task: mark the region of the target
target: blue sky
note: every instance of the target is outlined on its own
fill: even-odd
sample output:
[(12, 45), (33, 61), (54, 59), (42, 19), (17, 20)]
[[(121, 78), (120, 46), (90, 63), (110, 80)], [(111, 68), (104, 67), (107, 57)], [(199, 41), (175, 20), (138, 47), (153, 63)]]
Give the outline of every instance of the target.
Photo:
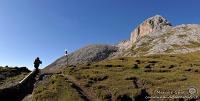
[(35, 57), (39, 56), (43, 62), (42, 68), (44, 67), (63, 55), (66, 48), (70, 53), (84, 46), (97, 43), (104, 44), (114, 44), (119, 42), (120, 40), (129, 39), (131, 31), (139, 24), (144, 20), (149, 17), (159, 14), (165, 17), (174, 25), (186, 23), (200, 23), (200, 14), (198, 10), (200, 9), (200, 0), (0, 0), (0, 65), (5, 66), (5, 65), (14, 66), (26, 66), (33, 70), (33, 61)]

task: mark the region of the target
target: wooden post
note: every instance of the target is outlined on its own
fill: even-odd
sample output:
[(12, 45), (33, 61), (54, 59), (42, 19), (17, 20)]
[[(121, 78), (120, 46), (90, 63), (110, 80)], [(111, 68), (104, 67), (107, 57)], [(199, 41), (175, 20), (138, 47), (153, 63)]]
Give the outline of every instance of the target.
[(68, 66), (68, 53), (66, 48), (65, 51), (65, 56), (67, 59), (67, 68)]

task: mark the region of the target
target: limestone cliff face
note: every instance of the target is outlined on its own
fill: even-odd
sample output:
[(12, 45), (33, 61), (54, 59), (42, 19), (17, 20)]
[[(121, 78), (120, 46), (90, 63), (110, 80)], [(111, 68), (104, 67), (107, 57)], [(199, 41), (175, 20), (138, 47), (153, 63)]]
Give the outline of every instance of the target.
[(151, 17), (146, 20), (141, 24), (131, 33), (131, 37), (130, 40), (132, 44), (134, 43), (141, 38), (141, 37), (154, 32), (159, 31), (164, 29), (169, 28), (171, 27), (171, 23), (169, 22), (163, 17), (159, 15), (158, 15)]
[(114, 53), (113, 57), (130, 56), (146, 55), (155, 54), (175, 54), (191, 52), (200, 50), (200, 25), (196, 24), (184, 24), (172, 27), (171, 23), (169, 22), (163, 17), (159, 15), (157, 15), (147, 19), (136, 28), (135, 28), (131, 34), (130, 40), (120, 42), (120, 43), (116, 45), (119, 49), (118, 52)]

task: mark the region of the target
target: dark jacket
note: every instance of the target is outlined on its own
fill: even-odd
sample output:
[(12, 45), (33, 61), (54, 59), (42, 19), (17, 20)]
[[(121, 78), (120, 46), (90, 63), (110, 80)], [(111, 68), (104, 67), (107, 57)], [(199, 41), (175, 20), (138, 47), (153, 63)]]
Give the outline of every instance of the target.
[(41, 63), (42, 65), (42, 61), (38, 60), (40, 59), (35, 59), (34, 63), (34, 67), (37, 68), (38, 68)]

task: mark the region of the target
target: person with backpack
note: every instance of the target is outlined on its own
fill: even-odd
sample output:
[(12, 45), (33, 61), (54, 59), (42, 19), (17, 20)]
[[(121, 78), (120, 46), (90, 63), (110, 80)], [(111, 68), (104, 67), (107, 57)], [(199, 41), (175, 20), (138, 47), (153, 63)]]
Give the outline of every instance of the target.
[(38, 71), (39, 73), (39, 69), (38, 69), (40, 65), (41, 63), (42, 65), (42, 61), (38, 58), (40, 57), (37, 57), (34, 62), (34, 66), (37, 72)]

